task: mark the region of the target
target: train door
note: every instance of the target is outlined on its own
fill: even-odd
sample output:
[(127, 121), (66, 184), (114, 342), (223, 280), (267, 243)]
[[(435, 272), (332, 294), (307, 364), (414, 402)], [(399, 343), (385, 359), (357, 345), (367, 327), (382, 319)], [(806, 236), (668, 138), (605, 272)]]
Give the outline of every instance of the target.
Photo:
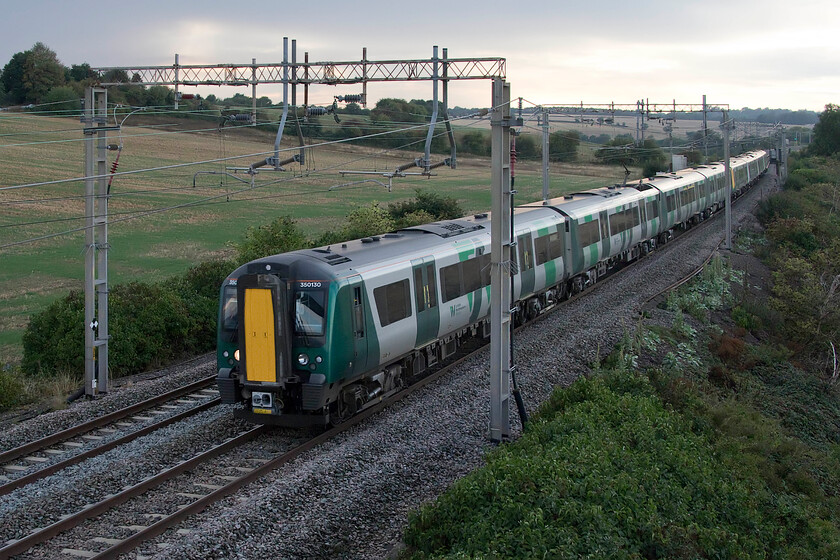
[(534, 256), (532, 234), (529, 232), (517, 235), (517, 241), (518, 265), (520, 284), (520, 290), (519, 297), (523, 297), (532, 294), (534, 291), (536, 279), (536, 272), (534, 268)]
[[(599, 260), (604, 259), (612, 255), (612, 245), (610, 236), (608, 216), (608, 211), (604, 210), (604, 211), (599, 212), (600, 230), (601, 242), (601, 252), (600, 250)], [(617, 246), (620, 247), (620, 239), (619, 237)]]
[(359, 275), (349, 278), (351, 315), (350, 321), (353, 339), (353, 373), (357, 374), (366, 371), (376, 365), (370, 363), (378, 357), (378, 348), (372, 348), (376, 343), (376, 337), (367, 329), (371, 324), (368, 320), (366, 311), (369, 307), (364, 300), (366, 296), (364, 286)]
[(286, 283), (276, 276), (268, 274), (257, 274), (241, 276), (237, 284), (239, 307), (239, 338), (241, 346), (240, 367), (246, 372), (246, 381), (265, 383), (278, 383), (290, 369), (289, 357), (290, 347), (288, 320), (287, 290)]
[(417, 317), (417, 330), (415, 347), (419, 348), (437, 338), (440, 325), (440, 315), (438, 305), (437, 287), (434, 257), (425, 257), (412, 261), (413, 276)]

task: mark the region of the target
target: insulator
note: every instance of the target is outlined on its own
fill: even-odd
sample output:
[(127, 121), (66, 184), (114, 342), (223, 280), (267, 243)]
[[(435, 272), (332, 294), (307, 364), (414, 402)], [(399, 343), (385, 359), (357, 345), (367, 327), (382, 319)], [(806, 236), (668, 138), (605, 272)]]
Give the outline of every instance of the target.
[(347, 103), (362, 103), (362, 94), (349, 94), (351, 95), (337, 96), (338, 101), (341, 101)]
[(227, 118), (229, 121), (242, 122), (252, 122), (252, 114), (236, 114), (234, 115), (228, 115)]
[(112, 164), (111, 167), (111, 174), (113, 174), (117, 171), (119, 163), (119, 162), (115, 160)]
[(329, 109), (322, 107), (306, 107), (306, 116), (319, 116), (326, 115)]
[(188, 100), (196, 98), (196, 95), (194, 94), (180, 94), (180, 99), (184, 100)]
[(411, 168), (420, 166), (419, 161), (420, 160), (415, 160), (415, 161), (405, 164), (401, 165), (397, 167), (396, 172), (399, 173)]

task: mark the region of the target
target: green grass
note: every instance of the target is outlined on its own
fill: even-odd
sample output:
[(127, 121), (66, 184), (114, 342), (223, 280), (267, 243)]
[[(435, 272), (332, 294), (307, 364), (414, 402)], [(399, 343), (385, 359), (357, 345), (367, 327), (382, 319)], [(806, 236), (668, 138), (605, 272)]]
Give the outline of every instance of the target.
[[(489, 454), (487, 466), (458, 481), (438, 501), (422, 507), (413, 517), (404, 539), (411, 548), (405, 556), (413, 559), (524, 558), (833, 558), (840, 552), (840, 536), (835, 499), (826, 496), (818, 481), (801, 465), (805, 448), (747, 406), (723, 403), (705, 409), (710, 425), (717, 421), (717, 428), (706, 428), (689, 414), (676, 413), (660, 397), (656, 385), (643, 375), (613, 369), (554, 393), (520, 439)], [(827, 474), (824, 484), (837, 484), (837, 472)], [(700, 400), (696, 391), (686, 384), (682, 390)], [(828, 460), (825, 465), (837, 467), (840, 463)]]
[[(222, 171), (224, 167), (218, 164), (119, 176), (113, 182), (109, 211), (113, 221), (109, 227), (109, 279), (112, 285), (134, 280), (161, 280), (182, 272), (204, 259), (232, 254), (231, 245), (241, 241), (247, 227), (265, 224), (284, 214), (293, 217), (307, 236), (314, 239), (330, 229), (338, 229), (355, 205), (388, 204), (413, 198), (418, 187), (456, 198), (466, 213), (489, 210), (491, 202), (489, 159), (459, 156), (459, 169), (439, 169), (433, 178), (410, 177), (393, 179), (393, 193), (373, 182), (337, 188), (330, 187), (374, 177), (338, 175), (337, 169), (389, 171), (417, 156), (417, 151), (381, 153), (374, 149), (342, 145), (310, 152), (306, 169), (290, 165), (288, 173), (262, 172), (257, 177), (257, 189), (240, 193), (249, 185), (217, 175), (199, 175), (194, 178), (196, 171)], [(83, 234), (79, 232), (0, 250), (0, 362), (16, 362), (20, 357), (20, 340), (29, 316), (73, 289), (83, 289)], [(0, 166), (4, 171), (0, 187), (83, 176), (83, 150), (81, 126), (77, 120), (18, 115), (0, 117)], [(124, 135), (119, 172), (271, 150), (275, 134), (247, 129), (225, 131), (223, 141), (217, 133), (140, 135), (171, 129), (129, 128)], [(82, 219), (33, 225), (26, 223), (84, 216), (82, 182), (0, 191), (0, 245), (82, 227)], [(614, 183), (624, 175), (621, 169), (598, 166), (577, 165), (552, 168), (550, 196)], [(542, 176), (538, 161), (517, 165), (517, 204), (542, 199)], [(126, 221), (118, 221), (127, 214), (200, 201), (200, 204)], [(14, 146), (10, 144), (63, 140), (71, 142)], [(260, 158), (251, 157), (229, 163), (240, 167)], [(193, 128), (213, 128), (214, 124), (185, 123)], [(74, 196), (71, 201), (45, 201), (41, 199)], [(289, 179), (308, 170), (309, 176)], [(161, 116), (161, 122), (181, 121)], [(201, 200), (225, 194), (209, 203)], [(19, 202), (38, 198), (36, 204)]]

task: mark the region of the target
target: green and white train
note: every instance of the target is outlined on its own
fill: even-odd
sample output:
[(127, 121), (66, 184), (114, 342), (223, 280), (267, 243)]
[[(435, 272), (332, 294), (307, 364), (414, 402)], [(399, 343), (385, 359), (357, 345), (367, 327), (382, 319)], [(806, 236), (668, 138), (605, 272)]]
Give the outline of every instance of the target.
[[(490, 215), (479, 215), (428, 224), (326, 247), (296, 251), (255, 260), (236, 269), (222, 285), (217, 339), (218, 383), (224, 403), (246, 403), (236, 414), (254, 422), (291, 426), (309, 426), (340, 422), (379, 398), (400, 389), (408, 380), (454, 354), (469, 339), (489, 336), (490, 269)], [(513, 296), (517, 322), (530, 321), (548, 307), (595, 282), (616, 265), (637, 259), (671, 238), (675, 229), (703, 220), (725, 205), (724, 165), (719, 163), (652, 177), (630, 185), (600, 188), (514, 209), (515, 256)], [(768, 167), (768, 153), (757, 150), (732, 159), (733, 196), (752, 185)]]

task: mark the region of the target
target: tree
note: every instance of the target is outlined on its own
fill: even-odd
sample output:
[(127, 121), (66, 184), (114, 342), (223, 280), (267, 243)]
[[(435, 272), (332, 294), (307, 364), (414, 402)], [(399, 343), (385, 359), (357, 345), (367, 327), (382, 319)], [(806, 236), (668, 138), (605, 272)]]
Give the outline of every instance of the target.
[(463, 216), (464, 212), (455, 198), (438, 194), (434, 192), (416, 189), (416, 199), (397, 203), (393, 203), (388, 206), (388, 212), (397, 223), (405, 219), (408, 215), (422, 213), (432, 217), (430, 221), (450, 219), (455, 219)]
[(429, 114), (425, 106), (414, 103), (409, 103), (402, 99), (384, 98), (378, 101), (375, 108), (371, 112), (371, 119), (375, 122), (381, 121), (404, 122), (422, 122), (426, 121)]
[(150, 86), (146, 92), (146, 106), (168, 106), (174, 104), (174, 91), (165, 86)]
[(31, 50), (26, 52), (26, 57), (23, 67), (23, 85), (27, 102), (40, 103), (49, 90), (56, 86), (65, 85), (65, 74), (63, 65), (58, 61), (56, 53), (39, 41)]
[(643, 174), (647, 177), (653, 176), (660, 171), (665, 171), (669, 168), (668, 161), (668, 157), (655, 140), (651, 138), (646, 138), (641, 147), (637, 152), (636, 158), (638, 162), (643, 168)]
[(561, 162), (571, 162), (577, 160), (577, 151), (580, 141), (580, 134), (576, 131), (558, 131), (549, 135), (549, 157), (550, 161)]
[(305, 235), (301, 232), (296, 223), (291, 217), (283, 216), (268, 224), (258, 228), (250, 227), (246, 232), (244, 242), (237, 247), (240, 262), (246, 262), (267, 256), (305, 248), (311, 246)]
[(344, 235), (346, 239), (353, 239), (383, 234), (392, 231), (396, 229), (396, 224), (388, 211), (382, 208), (376, 202), (368, 206), (361, 206), (353, 210), (348, 216), (348, 222), (344, 229)]
[(23, 85), (23, 81), (24, 67), (27, 56), (26, 52), (19, 52), (14, 54), (10, 60), (4, 67), (0, 79), (6, 92), (8, 103), (13, 104), (23, 104), (26, 98), (26, 92)]
[(541, 156), (541, 147), (534, 135), (524, 134), (516, 137), (516, 143), (517, 157), (523, 159), (535, 159)]
[(81, 104), (79, 94), (70, 86), (57, 86), (50, 89), (41, 101), (46, 104), (50, 104), (49, 111), (61, 111), (69, 113), (78, 113), (81, 109)]
[(635, 143), (632, 137), (628, 135), (618, 135), (596, 151), (595, 157), (603, 163), (608, 163), (628, 165), (633, 164), (633, 159), (632, 152), (635, 147)]
[(467, 132), (461, 137), (460, 146), (462, 151), (468, 153), (485, 156), (490, 155), (491, 150), (490, 145), (490, 140), (489, 135), (481, 131), (476, 130)]
[(359, 115), (364, 114), (364, 111), (359, 104), (352, 102), (347, 104), (341, 112), (346, 114)]
[(831, 155), (840, 152), (840, 106), (833, 104), (826, 104), (824, 112), (819, 114), (819, 119), (813, 129), (813, 140), (809, 148), (809, 152), (817, 155)]
[(88, 63), (83, 63), (80, 65), (72, 64), (67, 74), (69, 77), (68, 81), (73, 80), (73, 81), (82, 82), (86, 80), (95, 78), (95, 74)]

